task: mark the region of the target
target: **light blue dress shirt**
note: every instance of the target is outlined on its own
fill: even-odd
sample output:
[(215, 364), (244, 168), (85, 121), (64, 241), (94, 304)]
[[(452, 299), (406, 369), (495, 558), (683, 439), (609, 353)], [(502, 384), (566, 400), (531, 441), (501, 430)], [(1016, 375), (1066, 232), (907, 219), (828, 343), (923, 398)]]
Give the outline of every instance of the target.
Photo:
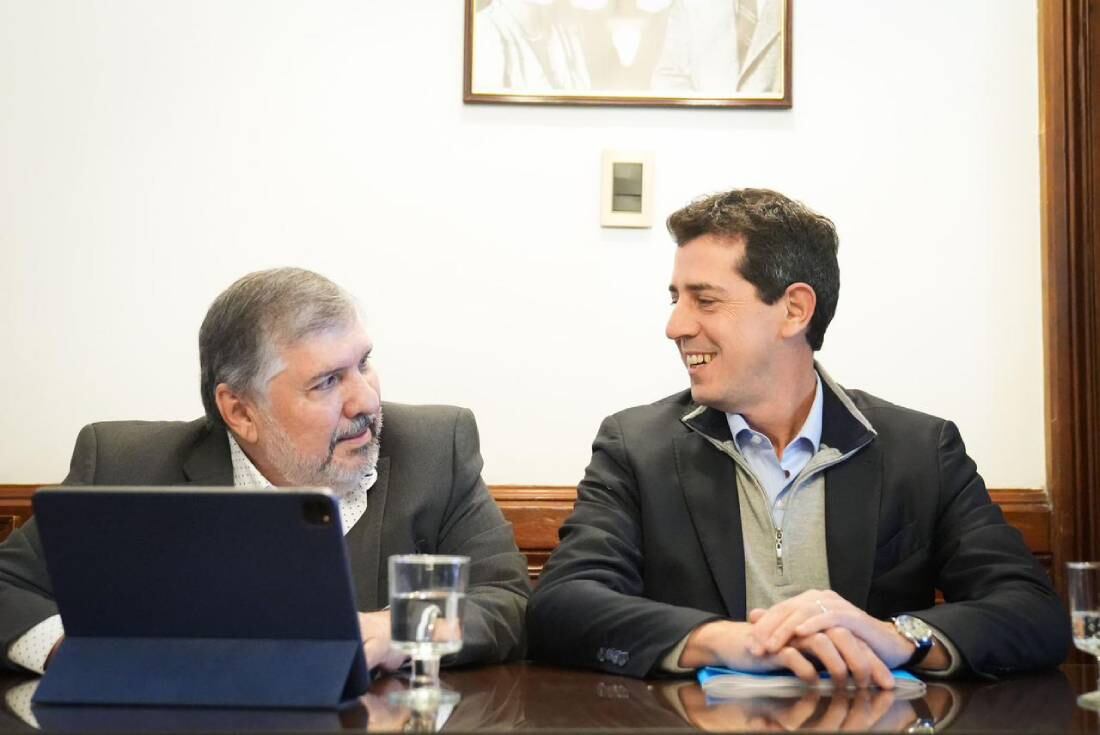
[(799, 432), (783, 451), (783, 459), (779, 459), (769, 437), (751, 428), (741, 414), (726, 414), (731, 433), (738, 448), (767, 495), (773, 520), (777, 528), (781, 528), (784, 509), (794, 481), (820, 447), (822, 424), (823, 396), (820, 376), (815, 374), (816, 380), (815, 397), (809, 413)]

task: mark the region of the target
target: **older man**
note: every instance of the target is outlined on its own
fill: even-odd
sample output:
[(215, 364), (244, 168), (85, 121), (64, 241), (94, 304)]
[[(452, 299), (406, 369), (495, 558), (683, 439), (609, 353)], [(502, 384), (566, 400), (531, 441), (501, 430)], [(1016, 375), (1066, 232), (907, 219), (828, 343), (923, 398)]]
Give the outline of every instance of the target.
[[(241, 278), (213, 301), (199, 333), (202, 402), (206, 416), (191, 422), (112, 422), (87, 425), (78, 436), (66, 484), (238, 486), (320, 486), (332, 488), (339, 498), (368, 664), (393, 669), (403, 662), (390, 648), (385, 558), (395, 553), (465, 554), (471, 558), (462, 650), (454, 663), (495, 662), (522, 656), (522, 623), (529, 589), (524, 559), (517, 550), (511, 530), (482, 482), (477, 427), (469, 410), (444, 406), (414, 406), (381, 402), (378, 376), (370, 360), (373, 344), (349, 295), (330, 281), (310, 271), (287, 268), (254, 273)], [(0, 546), (0, 647), (6, 663), (42, 673), (63, 633), (33, 519)]]
[[(891, 687), (888, 667), (909, 666), (940, 675), (971, 672), (991, 676), (1058, 664), (1067, 653), (1068, 615), (1020, 536), (991, 501), (954, 424), (840, 386), (814, 360), (838, 301), (837, 235), (830, 220), (773, 191), (746, 189), (706, 197), (673, 214), (667, 222), (677, 244), (670, 289), (672, 308), (665, 335), (675, 343), (688, 374), (690, 390), (609, 416), (600, 428), (573, 514), (561, 530), (561, 543), (546, 566), (528, 612), (530, 646), (536, 658), (640, 676), (717, 664), (752, 670), (787, 669), (812, 682), (819, 664), (837, 679)], [(934, 605), (937, 588), (947, 603)]]

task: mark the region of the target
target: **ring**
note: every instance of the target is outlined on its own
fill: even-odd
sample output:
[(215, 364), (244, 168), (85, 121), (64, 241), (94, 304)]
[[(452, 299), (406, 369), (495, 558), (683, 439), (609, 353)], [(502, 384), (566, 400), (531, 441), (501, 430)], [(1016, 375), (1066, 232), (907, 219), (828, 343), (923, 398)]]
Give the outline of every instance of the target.
[(829, 612), (828, 610), (823, 603), (819, 600), (815, 600), (815, 601), (817, 605), (820, 609), (823, 615), (824, 614), (828, 614)]

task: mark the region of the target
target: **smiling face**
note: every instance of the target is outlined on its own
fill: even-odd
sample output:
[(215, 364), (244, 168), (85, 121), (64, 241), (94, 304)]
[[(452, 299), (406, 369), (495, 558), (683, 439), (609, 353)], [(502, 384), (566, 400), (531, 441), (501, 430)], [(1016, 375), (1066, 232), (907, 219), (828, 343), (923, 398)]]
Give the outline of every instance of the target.
[(277, 485), (326, 486), (341, 494), (351, 491), (377, 463), (382, 417), (378, 376), (370, 362), (372, 342), (357, 318), (352, 324), (311, 334), (279, 350), (282, 367), (267, 384), (266, 396), (252, 403), (255, 431), (254, 440), (243, 445), (263, 475)]
[(729, 413), (749, 413), (771, 397), (777, 374), (776, 364), (788, 352), (789, 326), (787, 303), (783, 297), (769, 306), (759, 298), (756, 288), (739, 274), (738, 266), (745, 251), (744, 239), (705, 234), (677, 247), (670, 289), (673, 307), (666, 329), (666, 336), (675, 342), (689, 374), (693, 401)]

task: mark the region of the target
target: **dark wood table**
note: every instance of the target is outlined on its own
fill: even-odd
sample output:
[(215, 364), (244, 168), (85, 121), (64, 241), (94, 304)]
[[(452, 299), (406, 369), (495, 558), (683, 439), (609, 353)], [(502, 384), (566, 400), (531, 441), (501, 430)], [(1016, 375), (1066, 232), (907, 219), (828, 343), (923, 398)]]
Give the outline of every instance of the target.
[[(686, 680), (636, 680), (598, 673), (520, 664), (444, 672), (444, 681), (463, 696), (442, 727), (445, 732), (534, 730), (555, 731), (687, 730), (742, 731), (799, 730), (905, 732), (923, 720), (934, 719), (936, 732), (1100, 732), (1100, 716), (1076, 706), (1077, 695), (1097, 687), (1096, 665), (1065, 665), (1061, 670), (994, 682), (966, 681), (930, 684), (927, 694), (919, 700), (903, 701), (885, 692), (780, 698), (769, 697), (708, 703), (696, 683)], [(405, 686), (396, 676), (379, 679), (359, 705), (340, 712), (253, 711), (116, 708), (26, 707), (34, 678), (0, 674), (4, 705), (0, 715), (0, 731), (36, 732), (30, 718), (43, 730), (74, 732), (264, 732), (352, 730), (389, 731), (431, 731), (433, 719), (430, 714), (418, 715), (390, 704), (387, 693)]]

